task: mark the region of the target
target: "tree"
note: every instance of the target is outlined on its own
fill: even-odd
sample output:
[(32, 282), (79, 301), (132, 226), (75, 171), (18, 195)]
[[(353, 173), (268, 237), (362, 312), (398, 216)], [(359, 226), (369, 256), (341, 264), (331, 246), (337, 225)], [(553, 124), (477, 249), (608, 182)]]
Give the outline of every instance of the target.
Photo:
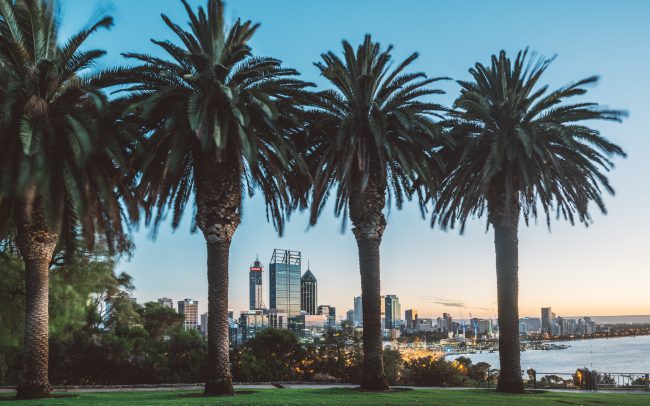
[(124, 171), (130, 166), (125, 164), (129, 141), (111, 118), (110, 106), (101, 86), (96, 83), (96, 76), (83, 74), (105, 52), (100, 50), (81, 50), (88, 37), (98, 30), (113, 25), (110, 17), (103, 18), (75, 34), (61, 45), (58, 36), (58, 23), (53, 0), (0, 0), (0, 198), (0, 236), (15, 232), (15, 242), (25, 264), (26, 302), (24, 345), (25, 355), (24, 379), (18, 387), (18, 397), (35, 398), (49, 395), (50, 389), (48, 377), (48, 270), (57, 245), (72, 252), (76, 240), (82, 237), (88, 247), (92, 247), (98, 233), (111, 249), (128, 249), (128, 240), (122, 222), (126, 209), (134, 208), (126, 199), (121, 206), (121, 198), (130, 196), (130, 179)]
[(243, 189), (251, 195), (256, 187), (263, 192), (268, 216), (281, 234), (286, 214), (292, 204), (287, 186), (286, 175), (297, 168), (289, 135), (296, 124), (297, 103), (307, 84), (294, 78), (297, 71), (282, 67), (279, 60), (253, 56), (248, 43), (259, 25), (238, 20), (229, 28), (225, 26), (223, 4), (220, 0), (208, 0), (206, 9), (199, 7), (197, 13), (183, 0), (190, 23), (190, 31), (184, 30), (163, 14), (164, 22), (180, 40), (180, 44), (151, 40), (166, 53), (169, 60), (139, 53), (129, 53), (124, 55), (140, 63), (137, 67), (118, 69), (105, 77), (107, 83), (129, 83), (124, 91), (129, 93), (119, 102), (131, 105), (126, 116), (141, 124), (147, 136), (143, 137), (144, 154), (140, 189), (147, 223), (157, 227), (168, 210), (172, 212), (172, 227), (177, 228), (189, 200), (194, 194), (195, 212), (192, 230), (200, 229), (206, 239), (208, 262), (208, 375), (204, 393), (216, 395), (232, 395), (233, 391), (229, 360), (228, 321), (228, 259), (231, 240), (240, 222)]
[(383, 211), (387, 198), (401, 208), (404, 198), (411, 198), (414, 181), (420, 179), (431, 186), (441, 170), (434, 150), (440, 141), (436, 121), (442, 106), (421, 100), (426, 96), (439, 94), (443, 91), (427, 87), (441, 78), (428, 78), (422, 73), (404, 73), (405, 69), (418, 57), (415, 52), (391, 70), (391, 46), (384, 50), (368, 34), (355, 53), (348, 41), (343, 41), (344, 55), (343, 61), (332, 51), (322, 54), (322, 62), (315, 63), (321, 73), (334, 88), (317, 93), (306, 116), (308, 135), (305, 149), (313, 180), (309, 190), (311, 210), (310, 225), (315, 224), (331, 192), (335, 192), (335, 214), (345, 217), (349, 214), (358, 247), (363, 301), (363, 329), (364, 373), (362, 388), (369, 390), (384, 390), (388, 388), (382, 361), (382, 338), (380, 314), (380, 264), (379, 249), (386, 223)]
[(170, 336), (172, 332), (180, 329), (183, 323), (183, 316), (179, 314), (173, 309), (154, 302), (147, 302), (139, 311), (143, 321), (143, 326), (145, 329), (153, 339), (160, 340), (166, 336)]
[(456, 153), (450, 155), (448, 174), (435, 195), (437, 200), (433, 222), (437, 221), (444, 227), (452, 227), (459, 221), (462, 231), (468, 218), (475, 215), (480, 217), (487, 210), (487, 223), (494, 228), (497, 279), (500, 371), (498, 391), (520, 393), (524, 390), (521, 374), (518, 323), (518, 226), (521, 216), (527, 224), (538, 216), (538, 205), (542, 208), (549, 228), (552, 211), (572, 224), (577, 220), (587, 225), (591, 222), (589, 207), (592, 202), (605, 214), (602, 189), (614, 193), (604, 173), (613, 167), (610, 157), (624, 155), (622, 149), (601, 136), (599, 131), (582, 123), (588, 120), (620, 121), (624, 112), (605, 109), (596, 104), (584, 102), (566, 103), (567, 99), (586, 94), (585, 86), (597, 82), (597, 77), (590, 77), (550, 92), (547, 86), (538, 86), (538, 81), (553, 59), (529, 59), (527, 51), (519, 52), (512, 62), (503, 51), (492, 57), (489, 67), (478, 63), (470, 71), (473, 81), (459, 81), (462, 93), (456, 100), (448, 123), (457, 145)]

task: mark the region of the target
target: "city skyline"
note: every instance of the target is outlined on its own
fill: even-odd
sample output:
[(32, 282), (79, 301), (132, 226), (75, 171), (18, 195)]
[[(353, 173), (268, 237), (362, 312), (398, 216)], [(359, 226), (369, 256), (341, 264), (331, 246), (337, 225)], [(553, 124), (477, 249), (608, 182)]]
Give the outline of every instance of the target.
[[(609, 215), (593, 214), (594, 224), (588, 228), (553, 221), (551, 233), (543, 222), (520, 228), (520, 315), (537, 316), (540, 305), (553, 298), (553, 308), (563, 315), (625, 315), (650, 313), (644, 289), (650, 282), (645, 250), (648, 242), (650, 191), (638, 186), (638, 174), (650, 172), (642, 153), (650, 148), (643, 111), (650, 107), (642, 89), (650, 88), (650, 82), (639, 67), (647, 66), (650, 56), (627, 45), (630, 39), (650, 35), (645, 19), (647, 12), (643, 2), (630, 1), (625, 8), (603, 2), (583, 11), (579, 4), (563, 4), (566, 13), (552, 13), (553, 7), (534, 9), (532, 5), (514, 3), (493, 7), (475, 1), (472, 15), (466, 14), (467, 5), (447, 3), (419, 3), (398, 11), (387, 2), (374, 2), (363, 22), (346, 20), (365, 5), (361, 2), (350, 5), (351, 13), (346, 16), (337, 15), (333, 8), (318, 4), (279, 2), (273, 5), (257, 1), (228, 4), (227, 16), (239, 15), (263, 23), (252, 44), (255, 54), (274, 56), (303, 73), (301, 78), (323, 84), (312, 64), (322, 51), (339, 49), (343, 37), (357, 43), (367, 31), (384, 43), (394, 43), (397, 59), (417, 50), (421, 55), (414, 66), (432, 76), (450, 76), (456, 79), (467, 79), (467, 69), (502, 48), (510, 52), (527, 47), (547, 56), (558, 55), (545, 78), (551, 86), (560, 86), (597, 73), (602, 81), (590, 91), (589, 100), (628, 110), (631, 116), (621, 125), (602, 123), (593, 125), (628, 152), (628, 159), (616, 161), (617, 167), (609, 176), (618, 195), (605, 197)], [(492, 232), (485, 233), (485, 219), (470, 221), (464, 235), (429, 228), (428, 219), (422, 220), (416, 204), (407, 204), (402, 211), (392, 209), (382, 247), (382, 294), (398, 294), (404, 308), (417, 307), (422, 316), (448, 312), (456, 316), (469, 311), (481, 317), (490, 317), (496, 301)], [(341, 310), (352, 307), (351, 298), (361, 293), (355, 240), (349, 229), (340, 235), (341, 220), (333, 217), (331, 205), (325, 208), (318, 226), (306, 231), (308, 220), (305, 213), (294, 213), (281, 240), (267, 221), (260, 194), (245, 201), (243, 223), (234, 237), (231, 252), (230, 307), (238, 311), (247, 308), (248, 269), (252, 252), (269, 252), (277, 246), (292, 247), (305, 253), (319, 274), (319, 297)], [(156, 242), (149, 240), (150, 231), (141, 226), (134, 236), (136, 248), (131, 261), (121, 260), (116, 271), (133, 275), (140, 302), (164, 296), (197, 298), (203, 313), (207, 303), (204, 244), (199, 234), (191, 234), (188, 214), (176, 233), (172, 233), (167, 223), (161, 226)], [(117, 1), (110, 7), (117, 20), (115, 29), (97, 35), (99, 45), (110, 53), (102, 61), (105, 67), (125, 62), (118, 54), (134, 49), (153, 50), (148, 38), (170, 38), (157, 13), (149, 13), (147, 4)], [(62, 32), (63, 36), (84, 24), (102, 5), (96, 2), (70, 0), (61, 5), (65, 17)], [(464, 36), (431, 43), (430, 39), (452, 31), (456, 16), (462, 15), (473, 31)], [(487, 30), (483, 22), (496, 17), (503, 6), (513, 12), (512, 23), (506, 30)], [(569, 33), (543, 30), (543, 22), (551, 17), (569, 30), (573, 41), (562, 40)], [(449, 105), (458, 92), (458, 86), (450, 81), (441, 85), (448, 93), (435, 100)], [(160, 10), (175, 19), (183, 17), (182, 5), (171, 2), (162, 4)], [(606, 27), (608, 35), (595, 41), (590, 26)], [(451, 17), (438, 19), (438, 24), (428, 26), (420, 19), (434, 15)], [(309, 15), (318, 15), (323, 24), (312, 24)], [(575, 20), (570, 16), (586, 14), (589, 18)], [(296, 23), (289, 26), (283, 23), (288, 17)], [(284, 43), (290, 37), (291, 48)]]

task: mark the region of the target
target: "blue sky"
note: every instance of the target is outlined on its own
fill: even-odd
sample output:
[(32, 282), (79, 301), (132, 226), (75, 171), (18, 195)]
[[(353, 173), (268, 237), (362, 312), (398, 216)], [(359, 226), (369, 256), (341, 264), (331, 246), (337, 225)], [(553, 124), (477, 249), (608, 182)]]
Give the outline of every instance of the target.
[[(555, 222), (550, 233), (543, 222), (520, 230), (520, 314), (538, 316), (540, 306), (552, 306), (558, 315), (650, 314), (647, 292), (650, 281), (648, 245), (650, 241), (649, 136), (650, 46), (650, 2), (644, 1), (382, 1), (348, 1), (232, 0), (226, 3), (227, 21), (240, 17), (263, 23), (251, 44), (256, 55), (276, 57), (302, 73), (302, 78), (324, 85), (313, 64), (326, 49), (340, 52), (342, 38), (357, 44), (367, 32), (384, 44), (395, 45), (394, 57), (400, 60), (416, 50), (421, 55), (412, 68), (434, 76), (468, 79), (467, 71), (476, 61), (488, 62), (490, 55), (502, 49), (512, 53), (525, 47), (547, 56), (558, 55), (542, 80), (553, 88), (597, 73), (601, 82), (590, 90), (586, 99), (630, 112), (623, 124), (593, 123), (596, 128), (627, 151), (628, 159), (618, 160), (610, 178), (618, 194), (607, 198), (608, 216), (593, 212), (594, 223), (588, 228)], [(390, 212), (382, 248), (382, 293), (399, 295), (403, 309), (418, 308), (421, 316), (440, 314), (490, 316), (496, 303), (493, 232), (485, 233), (485, 219), (470, 223), (464, 235), (430, 228), (414, 204)], [(356, 245), (351, 232), (340, 233), (340, 219), (334, 218), (331, 208), (324, 212), (317, 227), (308, 230), (306, 215), (295, 213), (282, 239), (266, 221), (262, 199), (255, 197), (246, 201), (242, 224), (235, 235), (230, 253), (230, 306), (237, 311), (248, 306), (247, 272), (256, 255), (267, 265), (274, 247), (301, 250), (319, 282), (319, 304), (332, 304), (342, 316), (360, 291)], [(205, 252), (201, 234), (189, 234), (189, 210), (184, 224), (174, 233), (165, 225), (154, 242), (143, 227), (135, 234), (136, 252), (131, 260), (120, 263), (118, 270), (134, 275), (139, 302), (166, 296), (179, 300), (188, 296), (199, 300), (205, 312), (207, 298)], [(148, 39), (174, 39), (160, 18), (161, 11), (183, 26), (187, 20), (179, 0), (61, 0), (63, 37), (71, 34), (100, 12), (107, 12), (115, 17), (115, 28), (92, 37), (93, 46), (108, 51), (101, 68), (123, 63), (121, 51), (159, 52)], [(435, 100), (450, 105), (459, 89), (453, 81), (441, 85), (447, 93)]]

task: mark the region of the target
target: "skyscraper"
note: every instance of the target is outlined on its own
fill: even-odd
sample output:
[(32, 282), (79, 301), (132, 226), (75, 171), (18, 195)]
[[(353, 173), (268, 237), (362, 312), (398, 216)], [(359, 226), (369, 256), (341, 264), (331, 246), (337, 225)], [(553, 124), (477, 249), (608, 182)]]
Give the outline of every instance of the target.
[(385, 295), (385, 329), (396, 329), (400, 327), (401, 317), (401, 307), (399, 302), (399, 298), (395, 295)]
[(275, 309), (283, 311), (287, 313), (288, 317), (300, 315), (301, 301), (300, 281), (301, 275), (301, 253), (297, 251), (275, 249), (269, 267), (269, 271), (270, 309)]
[(158, 304), (163, 305), (161, 306), (167, 307), (173, 309), (173, 301), (171, 298), (163, 297), (164, 298), (160, 298), (157, 300)]
[(418, 313), (417, 309), (409, 309), (405, 311), (406, 328), (414, 329), (417, 322), (418, 317)]
[(317, 280), (309, 268), (308, 264), (308, 268), (305, 273), (301, 278), (300, 282), (301, 302), (301, 310), (306, 312), (307, 314), (314, 315), (316, 314), (317, 298)]
[(262, 284), (263, 276), (263, 268), (258, 257), (253, 264), (249, 269), (249, 309), (253, 310), (264, 309)]
[(363, 317), (362, 300), (362, 296), (358, 296), (354, 298), (354, 321), (355, 325), (362, 326), (363, 324)]
[(198, 325), (198, 301), (188, 298), (187, 298), (182, 301), (178, 301), (178, 313), (184, 315), (184, 330), (196, 330)]
[(346, 322), (351, 326), (355, 325), (354, 324), (354, 310), (351, 309), (346, 312)]
[(545, 307), (541, 308), (541, 322), (542, 326), (541, 330), (542, 334), (547, 334), (551, 335), (553, 333), (552, 328), (552, 311), (551, 307)]

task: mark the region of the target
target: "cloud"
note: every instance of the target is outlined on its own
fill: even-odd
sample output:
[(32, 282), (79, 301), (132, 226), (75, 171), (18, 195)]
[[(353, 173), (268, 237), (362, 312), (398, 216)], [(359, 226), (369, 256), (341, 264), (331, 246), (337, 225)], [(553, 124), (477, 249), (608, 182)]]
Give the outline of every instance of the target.
[(425, 296), (420, 298), (421, 301), (441, 305), (447, 307), (452, 307), (465, 308), (466, 306), (464, 302), (458, 300), (448, 299), (436, 297), (429, 296)]

